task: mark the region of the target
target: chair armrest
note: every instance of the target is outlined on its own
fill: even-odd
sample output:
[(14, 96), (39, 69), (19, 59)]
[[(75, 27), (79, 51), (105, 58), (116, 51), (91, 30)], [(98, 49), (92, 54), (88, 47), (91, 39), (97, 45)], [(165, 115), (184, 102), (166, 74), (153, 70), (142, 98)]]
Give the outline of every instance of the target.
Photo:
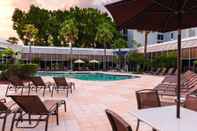
[(20, 109), (16, 103), (14, 103), (12, 104), (7, 108), (12, 112), (14, 112), (19, 110)]
[(6, 99), (5, 98), (1, 98), (3, 99), (0, 99), (0, 102), (5, 103), (6, 103)]

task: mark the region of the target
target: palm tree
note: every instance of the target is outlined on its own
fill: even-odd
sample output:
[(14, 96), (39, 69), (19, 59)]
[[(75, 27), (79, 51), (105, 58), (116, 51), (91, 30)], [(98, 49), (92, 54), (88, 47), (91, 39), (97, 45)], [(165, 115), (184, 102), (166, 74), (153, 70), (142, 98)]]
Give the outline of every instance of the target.
[(13, 37), (9, 37), (7, 41), (8, 42), (13, 44), (17, 44), (19, 40), (17, 39), (19, 38)]
[(67, 19), (69, 20), (65, 20), (63, 24), (61, 26), (60, 33), (59, 31), (60, 36), (62, 39), (64, 43), (65, 44), (69, 44), (70, 50), (70, 66), (71, 72), (73, 67), (72, 62), (72, 47), (74, 43), (78, 40), (78, 35), (79, 31), (76, 20), (74, 19)]
[(29, 61), (31, 64), (31, 58), (32, 60), (31, 55), (31, 44), (32, 46), (35, 42), (36, 40), (37, 42), (38, 31), (39, 33), (38, 29), (33, 25), (31, 24), (27, 24), (23, 27), (25, 28), (21, 31), (24, 33), (24, 37), (23, 35), (25, 41), (28, 43), (29, 43)]
[[(120, 57), (121, 52), (121, 48), (128, 48), (128, 44), (127, 41), (122, 38), (117, 38), (119, 39), (115, 39), (113, 45), (111, 46), (115, 49), (118, 49), (119, 54), (118, 58), (119, 56), (119, 63), (121, 66), (121, 61), (120, 63), (121, 59), (121, 55)], [(124, 65), (126, 68), (126, 59), (124, 55)]]
[(98, 25), (97, 29), (96, 38), (95, 36), (95, 41), (101, 44), (103, 44), (104, 48), (104, 56), (103, 69), (106, 70), (106, 47), (107, 49), (106, 44), (109, 44), (111, 41), (112, 43), (112, 41), (114, 34), (113, 35), (114, 28), (111, 24), (106, 22), (102, 22), (102, 23)]
[(148, 36), (150, 33), (150, 31), (146, 31), (138, 30), (139, 32), (144, 34), (144, 39), (145, 37), (144, 42), (144, 57), (146, 61), (147, 58), (147, 52), (148, 40)]

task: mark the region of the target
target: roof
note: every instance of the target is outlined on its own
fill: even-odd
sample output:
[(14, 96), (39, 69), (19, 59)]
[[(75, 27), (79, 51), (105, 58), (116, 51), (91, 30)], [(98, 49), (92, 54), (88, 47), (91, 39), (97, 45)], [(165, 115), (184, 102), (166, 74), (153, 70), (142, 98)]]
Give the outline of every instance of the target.
[[(149, 45), (147, 48), (147, 52), (160, 52), (165, 51), (176, 50), (177, 48), (177, 40), (173, 40), (175, 41), (171, 41), (157, 44)], [(182, 41), (182, 49), (187, 48), (192, 48), (197, 47), (197, 37), (192, 37), (184, 39)], [(144, 52), (144, 47), (141, 47), (137, 49), (137, 52), (142, 53)]]
[[(70, 54), (71, 49), (69, 48), (71, 47), (52, 47), (36, 46), (31, 46), (31, 53), (38, 54), (55, 54), (59, 55), (66, 54)], [(99, 55), (103, 56), (104, 54), (104, 49), (87, 48), (72, 48), (72, 53), (78, 55)], [(30, 48), (29, 46), (19, 45), (15, 45), (11, 44), (8, 42), (4, 41), (0, 41), (0, 47), (3, 48), (10, 48), (17, 52), (25, 53), (29, 53)], [(118, 49), (106, 49), (106, 55), (114, 55), (114, 52), (118, 51)], [(134, 49), (132, 49), (121, 49), (121, 51), (130, 51)]]
[[(39, 54), (70, 54), (70, 48), (68, 47), (52, 47), (36, 46), (32, 46), (32, 50), (31, 48), (32, 53)], [(167, 42), (154, 44), (152, 45), (148, 45), (147, 50), (147, 52), (158, 52), (165, 51), (176, 50), (177, 48), (177, 41), (175, 40), (176, 41), (171, 41)], [(73, 48), (73, 54), (82, 55), (104, 55), (104, 49), (86, 48)], [(29, 46), (19, 45), (13, 45), (6, 41), (0, 41), (0, 48), (10, 48), (17, 52), (25, 53), (29, 53)], [(182, 42), (182, 48), (192, 48), (196, 47), (197, 49), (197, 37), (190, 37), (192, 38), (183, 39)], [(140, 47), (136, 49), (121, 49), (121, 51), (127, 51), (125, 52), (132, 51), (136, 51), (140, 53), (143, 53), (144, 51), (144, 47)], [(118, 51), (118, 49), (107, 49), (106, 51), (107, 55), (114, 55), (114, 53)]]

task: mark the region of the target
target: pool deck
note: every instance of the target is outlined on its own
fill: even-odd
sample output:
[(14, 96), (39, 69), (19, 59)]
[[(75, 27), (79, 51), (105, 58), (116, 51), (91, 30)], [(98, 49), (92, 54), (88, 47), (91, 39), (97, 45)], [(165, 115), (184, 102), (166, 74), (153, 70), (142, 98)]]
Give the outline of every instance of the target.
[[(53, 116), (50, 120), (48, 131), (58, 131), (56, 130), (63, 131), (111, 131), (110, 125), (104, 111), (106, 109), (110, 109), (114, 111), (124, 118), (127, 122), (131, 124), (133, 130), (135, 130), (136, 122), (136, 118), (127, 112), (136, 111), (137, 109), (135, 94), (135, 90), (146, 89), (151, 89), (162, 81), (163, 77), (159, 76), (139, 75), (139, 78), (117, 81), (107, 81), (103, 82), (95, 81), (85, 81), (73, 79), (68, 79), (68, 81), (72, 81), (76, 83), (77, 89), (66, 99), (67, 103), (67, 113), (63, 112), (63, 108), (60, 109), (60, 125), (58, 126), (55, 125), (55, 119)], [(58, 93), (60, 94), (55, 93), (55, 96), (51, 98), (49, 93), (41, 99), (54, 99), (65, 98), (65, 93)], [(148, 131), (153, 131), (150, 127), (142, 123), (139, 130)], [(44, 124), (41, 123), (38, 127), (31, 130), (40, 131), (44, 131)], [(4, 98), (5, 90), (5, 85), (0, 85), (2, 90), (1, 89), (0, 96)], [(10, 115), (7, 123), (7, 127), (6, 131), (9, 131), (12, 115)], [(44, 77), (45, 82), (52, 81), (50, 77)], [(15, 127), (14, 131), (26, 131), (26, 129), (16, 129)], [(40, 91), (39, 96), (42, 96)]]

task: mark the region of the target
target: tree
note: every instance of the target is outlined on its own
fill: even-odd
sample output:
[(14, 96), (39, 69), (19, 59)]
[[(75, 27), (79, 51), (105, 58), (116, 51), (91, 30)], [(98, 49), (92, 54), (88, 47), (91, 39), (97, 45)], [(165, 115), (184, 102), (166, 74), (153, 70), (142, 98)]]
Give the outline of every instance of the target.
[(24, 29), (22, 31), (24, 35), (23, 37), (25, 37), (23, 39), (28, 43), (25, 43), (26, 45), (29, 44), (29, 62), (31, 63), (32, 58), (30, 57), (32, 57), (31, 54), (31, 45), (33, 44), (34, 46), (34, 44), (37, 40), (38, 33), (38, 29), (33, 26), (35, 25), (27, 24), (24, 26)]
[(35, 26), (31, 24), (26, 24), (24, 27), (23, 31), (22, 29), (23, 35), (24, 33), (23, 39), (25, 39), (27, 43), (25, 44), (31, 43), (29, 44), (34, 44), (34, 43), (37, 39), (38, 31), (37, 27), (36, 29)]
[(148, 35), (149, 35), (151, 31), (147, 31), (137, 30), (140, 32), (144, 34), (144, 39), (145, 37), (144, 42), (144, 58), (147, 59), (147, 53), (148, 39)]
[(144, 67), (145, 62), (146, 63), (144, 58), (143, 54), (142, 54), (135, 52), (133, 53), (129, 53), (128, 58), (129, 63), (131, 63), (135, 66), (137, 67), (137, 72), (142, 71), (142, 68), (140, 67)]
[(8, 42), (13, 44), (17, 44), (19, 40), (17, 39), (19, 38), (13, 37), (9, 37), (7, 41)]
[(113, 30), (115, 30), (115, 29), (111, 24), (105, 22), (101, 23), (97, 28), (97, 31), (95, 39), (95, 41), (99, 43), (104, 45), (104, 60), (103, 67), (105, 71), (106, 69), (106, 49), (108, 45), (112, 42), (114, 34), (113, 35)]
[[(79, 7), (72, 8), (68, 11), (57, 10), (53, 11), (40, 8), (33, 5), (32, 5), (29, 10), (25, 12), (19, 9), (16, 9), (12, 17), (13, 24), (13, 28), (17, 33), (20, 39), (26, 44), (27, 44), (26, 39), (24, 39), (24, 26), (28, 24), (34, 25), (34, 27), (38, 29), (37, 39), (36, 41), (36, 45), (43, 46), (65, 46), (65, 44), (61, 44), (62, 39), (59, 33), (65, 20), (74, 19), (76, 20), (78, 31), (78, 38), (75, 42), (75, 46), (78, 47), (87, 48), (91, 47), (98, 48), (102, 48), (104, 47), (103, 43), (99, 43), (95, 41), (95, 39), (97, 32), (98, 28), (97, 27), (102, 23), (107, 23), (111, 25), (114, 29), (116, 27), (115, 23), (112, 20), (108, 15), (96, 9), (90, 8), (77, 8)], [(118, 33), (117, 29), (113, 30), (115, 29), (111, 30), (114, 36)], [(112, 46), (108, 43), (107, 47), (111, 47)]]
[(61, 37), (64, 43), (64, 44), (68, 44), (69, 43), (74, 44), (77, 39), (78, 39), (78, 35), (79, 29), (78, 31), (77, 23), (75, 19), (68, 19), (70, 20), (65, 20), (63, 24), (62, 23), (60, 31), (59, 34), (60, 32), (60, 37)]
[(128, 48), (128, 44), (127, 41), (122, 38), (117, 38), (119, 39), (115, 39), (113, 43), (112, 47), (115, 49)]
[(26, 16), (25, 12), (17, 8), (16, 8), (14, 12), (12, 17), (13, 25), (13, 30), (16, 30), (17, 33), (19, 38), (25, 43), (26, 43), (24, 39), (22, 38), (24, 38), (23, 35), (24, 35), (22, 31), (25, 24), (26, 24), (27, 20), (26, 21)]
[(66, 45), (64, 44), (69, 44), (70, 48), (70, 61), (71, 59), (70, 67), (72, 71), (72, 47), (74, 43), (75, 45), (75, 41), (76, 42), (78, 38), (78, 34), (79, 30), (78, 31), (77, 23), (75, 19), (67, 19), (69, 20), (65, 20), (63, 24), (61, 25), (60, 36), (62, 39), (63, 44)]
[(124, 61), (123, 62), (124, 67), (126, 67), (126, 54), (121, 55), (121, 48), (128, 48), (128, 44), (127, 41), (120, 37), (120, 38), (115, 39), (112, 46), (114, 49), (118, 49), (119, 54), (118, 52), (119, 55), (118, 56), (119, 59), (118, 59), (120, 67), (123, 66), (121, 64), (122, 62), (120, 61)]

